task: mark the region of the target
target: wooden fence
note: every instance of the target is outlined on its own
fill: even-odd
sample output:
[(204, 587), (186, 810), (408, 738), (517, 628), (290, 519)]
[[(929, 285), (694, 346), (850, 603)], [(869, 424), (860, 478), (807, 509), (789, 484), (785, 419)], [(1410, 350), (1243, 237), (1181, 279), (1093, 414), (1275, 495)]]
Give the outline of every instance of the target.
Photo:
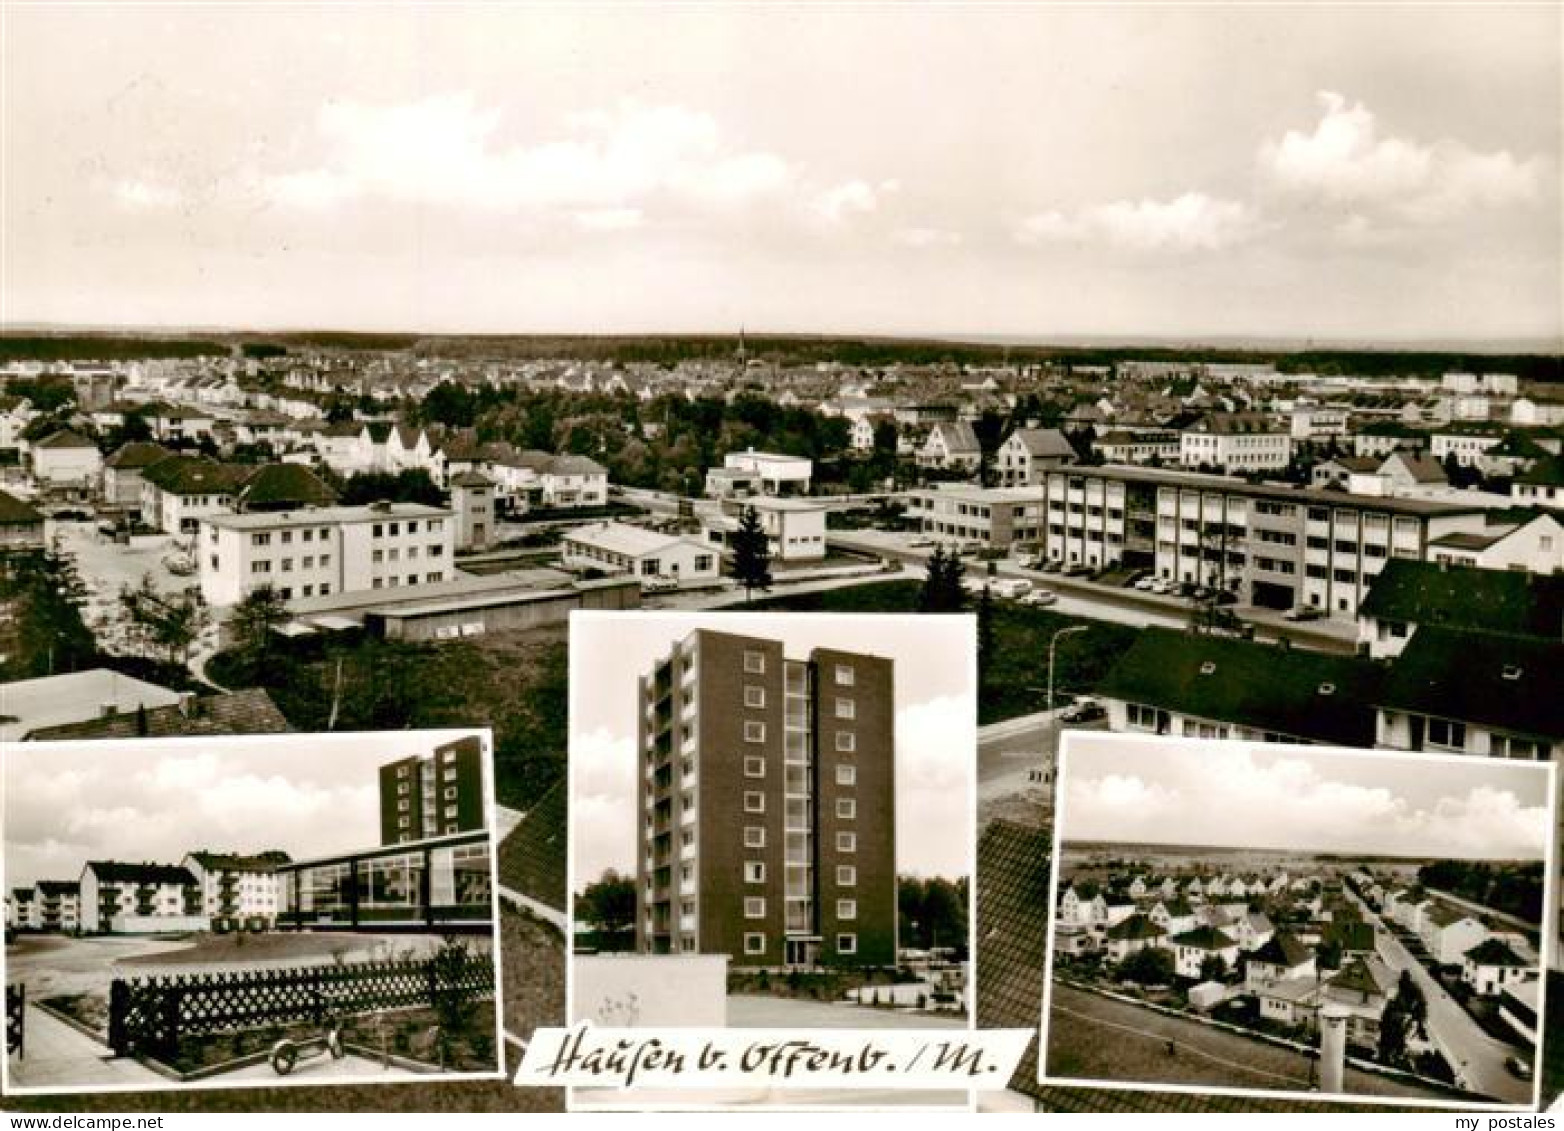
[(6, 1054), (25, 1058), (25, 1005), (26, 993), (25, 984), (6, 985), (5, 998), (5, 1020), (4, 1041)]
[(120, 1055), (145, 1053), (162, 1058), (174, 1055), (182, 1038), (302, 1022), (322, 1024), (328, 1016), (344, 1016), (384, 1009), (430, 1006), (453, 995), (470, 1000), (494, 994), (493, 961), (485, 954), (454, 961), (449, 957), (412, 961), (404, 960), (114, 980), (110, 988), (108, 1044)]

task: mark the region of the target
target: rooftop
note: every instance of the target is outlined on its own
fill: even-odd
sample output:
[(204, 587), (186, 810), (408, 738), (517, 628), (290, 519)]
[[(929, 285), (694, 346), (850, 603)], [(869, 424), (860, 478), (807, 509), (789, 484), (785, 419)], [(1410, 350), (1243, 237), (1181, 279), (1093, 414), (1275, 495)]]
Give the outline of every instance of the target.
[(15, 721), (0, 721), (0, 741), (17, 741), (37, 729), (97, 718), (103, 711), (133, 712), (142, 705), (150, 709), (177, 704), (180, 697), (178, 692), (104, 668), (0, 684), (0, 717)]
[(1386, 562), (1359, 610), (1362, 616), (1411, 623), (1540, 637), (1555, 640), (1564, 639), (1564, 575), (1544, 575), (1392, 558)]
[(635, 557), (658, 552), (682, 543), (708, 548), (697, 540), (679, 535), (662, 533), (641, 527), (615, 522), (605, 522), (577, 527), (568, 531), (563, 535), (566, 545), (573, 542), (590, 545), (605, 551)]
[(450, 518), (454, 514), (451, 509), (412, 503), (390, 503), (358, 506), (305, 507), (290, 510), (204, 516), (201, 522), (218, 528), (236, 530), (267, 530), (288, 527), (340, 524), (353, 524), (423, 518)]

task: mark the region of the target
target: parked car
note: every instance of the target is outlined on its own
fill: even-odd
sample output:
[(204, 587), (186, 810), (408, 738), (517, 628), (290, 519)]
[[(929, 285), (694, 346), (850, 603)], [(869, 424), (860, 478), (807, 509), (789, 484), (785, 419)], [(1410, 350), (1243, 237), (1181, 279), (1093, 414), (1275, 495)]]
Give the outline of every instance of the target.
[(1323, 610), (1315, 606), (1297, 605), (1289, 609), (1284, 615), (1285, 620), (1297, 622), (1311, 621), (1322, 618), (1325, 614)]
[(1138, 591), (1149, 592), (1159, 591), (1161, 583), (1161, 579), (1153, 576), (1144, 576), (1134, 581), (1132, 587)]
[(1059, 572), (1062, 568), (1062, 564), (1058, 559), (1050, 558), (1041, 563), (1038, 567), (1042, 572), (1049, 573)]
[(1076, 563), (1066, 567), (1063, 572), (1065, 576), (1074, 578), (1088, 575), (1092, 573), (1092, 567), (1086, 565), (1081, 563)]
[(677, 579), (669, 576), (661, 575), (655, 575), (642, 578), (641, 587), (644, 592), (664, 592), (678, 589), (679, 583)]
[(995, 578), (992, 583), (992, 590), (996, 596), (1012, 599), (1022, 598), (1032, 590), (1032, 584), (1029, 580), (1022, 578)]
[(1080, 723), (1095, 721), (1106, 717), (1107, 711), (1101, 702), (1089, 696), (1081, 696), (1060, 714), (1061, 722)]
[(1046, 589), (1036, 588), (1026, 593), (1019, 598), (1019, 603), (1029, 606), (1040, 607), (1051, 605), (1057, 602), (1058, 598), (1054, 592)]

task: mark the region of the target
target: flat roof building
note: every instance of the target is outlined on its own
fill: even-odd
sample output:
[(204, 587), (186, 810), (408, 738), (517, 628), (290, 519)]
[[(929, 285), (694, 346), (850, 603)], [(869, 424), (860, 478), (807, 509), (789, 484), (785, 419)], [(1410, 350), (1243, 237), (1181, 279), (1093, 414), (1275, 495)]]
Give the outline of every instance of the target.
[(691, 633), (638, 682), (637, 950), (647, 954), (727, 954), (735, 965), (779, 968), (824, 965), (892, 965), (897, 957), (893, 661), (865, 654), (817, 648), (805, 659), (787, 659), (779, 641), (700, 629)]

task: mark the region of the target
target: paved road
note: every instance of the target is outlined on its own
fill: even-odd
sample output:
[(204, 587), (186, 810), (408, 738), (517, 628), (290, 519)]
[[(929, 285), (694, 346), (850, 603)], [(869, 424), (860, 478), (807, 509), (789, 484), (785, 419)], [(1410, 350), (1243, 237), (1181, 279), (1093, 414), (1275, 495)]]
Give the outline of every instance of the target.
[(1533, 1102), (1534, 1085), (1513, 1076), (1505, 1066), (1505, 1060), (1521, 1050), (1493, 1038), (1461, 1007), (1385, 925), (1377, 914), (1358, 900), (1366, 921), (1375, 926), (1378, 954), (1394, 971), (1410, 970), (1428, 1005), (1427, 1027), (1431, 1036), (1467, 1088), (1509, 1103), (1528, 1104)]

